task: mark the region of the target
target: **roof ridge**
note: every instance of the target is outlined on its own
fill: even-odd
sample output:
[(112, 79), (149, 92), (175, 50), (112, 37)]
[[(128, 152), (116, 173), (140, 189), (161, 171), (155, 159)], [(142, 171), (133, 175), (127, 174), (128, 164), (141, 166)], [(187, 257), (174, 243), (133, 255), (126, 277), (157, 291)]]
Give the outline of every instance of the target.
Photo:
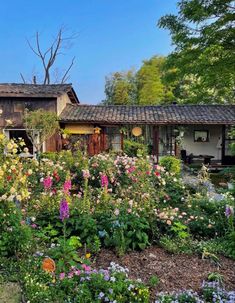
[(203, 108), (210, 107), (235, 107), (235, 104), (172, 104), (162, 105), (164, 104), (154, 105), (118, 105), (112, 104), (114, 105), (98, 104), (79, 104), (80, 107), (90, 106), (91, 107), (112, 107), (119, 108), (123, 107), (132, 108), (148, 108), (153, 107), (151, 108), (162, 107), (170, 107), (175, 108), (184, 107), (188, 108), (193, 107), (205, 107)]
[(0, 83), (0, 86), (3, 85), (1, 86), (5, 85), (3, 86), (10, 85), (8, 86), (15, 85), (31, 86), (72, 86), (72, 83), (64, 83), (60, 84), (60, 83), (55, 84), (57, 83), (51, 84), (43, 84), (39, 83), (41, 84), (35, 83), (37, 84), (31, 83), (17, 83), (14, 82), (10, 83)]

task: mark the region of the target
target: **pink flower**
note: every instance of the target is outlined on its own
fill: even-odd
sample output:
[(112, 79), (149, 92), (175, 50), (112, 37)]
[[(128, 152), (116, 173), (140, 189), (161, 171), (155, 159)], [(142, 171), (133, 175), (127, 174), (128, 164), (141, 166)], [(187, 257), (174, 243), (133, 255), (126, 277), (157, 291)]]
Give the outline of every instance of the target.
[(69, 194), (69, 190), (70, 191), (72, 186), (71, 181), (70, 179), (69, 179), (65, 181), (63, 187), (64, 193)]
[(63, 271), (61, 274), (60, 272), (59, 279), (62, 280), (65, 278), (65, 273)]
[(52, 186), (52, 179), (49, 175), (47, 178), (44, 178), (43, 183), (43, 185), (45, 190), (49, 190)]
[(81, 271), (79, 270), (77, 270), (73, 273), (78, 276), (81, 274)]
[(83, 169), (85, 170), (82, 170), (84, 180), (85, 179), (89, 179), (90, 177), (90, 173), (88, 169)]
[(101, 186), (105, 188), (107, 188), (109, 183), (107, 175), (103, 174), (101, 174)]
[(68, 278), (73, 278), (74, 274), (73, 272), (69, 272), (68, 274)]
[(135, 171), (136, 168), (133, 166), (132, 166), (127, 169), (127, 173), (131, 173)]
[(91, 271), (91, 267), (85, 264), (82, 264), (82, 268), (86, 271)]

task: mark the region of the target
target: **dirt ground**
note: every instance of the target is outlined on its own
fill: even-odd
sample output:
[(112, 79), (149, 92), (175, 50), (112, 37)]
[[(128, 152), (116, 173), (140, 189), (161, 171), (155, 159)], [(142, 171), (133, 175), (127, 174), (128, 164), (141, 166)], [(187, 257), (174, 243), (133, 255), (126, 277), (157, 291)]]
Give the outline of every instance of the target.
[(210, 272), (218, 272), (223, 276), (225, 285), (228, 290), (235, 290), (235, 261), (221, 256), (219, 259), (220, 267), (219, 267), (211, 261), (207, 259), (203, 259), (198, 256), (181, 255), (174, 255), (170, 254), (158, 247), (151, 247), (141, 252), (131, 252), (121, 257), (116, 256), (114, 252), (102, 249), (94, 261), (95, 266), (99, 268), (107, 268), (112, 261), (128, 268), (130, 277), (135, 279), (139, 278), (144, 282), (148, 283), (149, 278), (154, 275), (160, 279), (160, 283), (152, 291), (169, 291), (189, 289), (199, 290), (203, 280), (206, 279)]
[(0, 284), (0, 302), (3, 303), (19, 303), (21, 300), (21, 290), (18, 284), (16, 283), (3, 283), (5, 284)]

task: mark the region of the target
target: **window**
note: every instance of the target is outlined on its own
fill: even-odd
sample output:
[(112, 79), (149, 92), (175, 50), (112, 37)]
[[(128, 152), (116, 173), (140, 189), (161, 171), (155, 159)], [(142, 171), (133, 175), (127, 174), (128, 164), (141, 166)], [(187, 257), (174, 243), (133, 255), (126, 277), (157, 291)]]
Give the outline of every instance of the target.
[(14, 112), (17, 112), (22, 113), (24, 110), (24, 106), (23, 102), (18, 102), (14, 104)]
[(122, 149), (121, 138), (120, 129), (117, 127), (107, 127), (106, 130), (107, 137), (108, 139), (108, 143), (109, 149), (116, 151), (120, 151)]
[(209, 131), (207, 130), (195, 130), (194, 133), (194, 142), (209, 142)]

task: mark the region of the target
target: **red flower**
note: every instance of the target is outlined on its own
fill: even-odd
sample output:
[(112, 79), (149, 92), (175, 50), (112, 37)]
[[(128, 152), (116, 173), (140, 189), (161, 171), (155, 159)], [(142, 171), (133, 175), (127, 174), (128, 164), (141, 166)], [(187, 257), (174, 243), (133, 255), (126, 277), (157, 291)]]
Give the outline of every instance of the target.
[(60, 177), (57, 172), (58, 171), (54, 171), (53, 174), (53, 175), (57, 182), (61, 181), (60, 180)]
[(155, 174), (158, 178), (160, 176), (160, 172), (156, 171), (155, 170)]
[(7, 176), (7, 180), (9, 181), (13, 178), (11, 176)]

